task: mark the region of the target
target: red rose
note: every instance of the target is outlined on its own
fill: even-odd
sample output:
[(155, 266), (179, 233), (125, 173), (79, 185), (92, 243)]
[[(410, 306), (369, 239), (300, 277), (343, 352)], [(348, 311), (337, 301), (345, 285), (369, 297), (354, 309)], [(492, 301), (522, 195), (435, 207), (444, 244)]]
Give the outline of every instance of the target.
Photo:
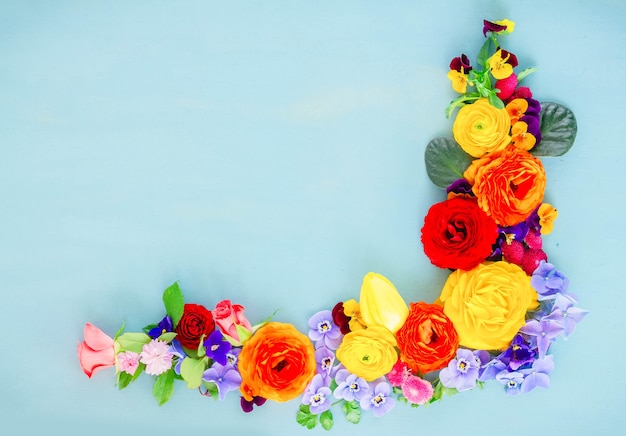
[(483, 261), (492, 253), (492, 247), (498, 236), (498, 229), (495, 221), (491, 218), (480, 208), (475, 200), (463, 198), (455, 198), (432, 205), (425, 218), (421, 238), (426, 255), (435, 266), (443, 268), (470, 270)]
[(207, 310), (204, 306), (195, 304), (185, 304), (183, 315), (176, 327), (177, 339), (184, 347), (195, 350), (199, 345), (203, 335), (206, 338), (215, 330), (215, 325), (211, 311)]

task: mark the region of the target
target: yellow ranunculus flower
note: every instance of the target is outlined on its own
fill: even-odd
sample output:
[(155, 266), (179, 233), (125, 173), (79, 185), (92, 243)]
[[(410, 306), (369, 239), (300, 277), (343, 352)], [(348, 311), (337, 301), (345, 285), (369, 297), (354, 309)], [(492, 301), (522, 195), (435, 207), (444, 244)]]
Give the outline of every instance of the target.
[(537, 307), (537, 292), (530, 286), (530, 278), (519, 266), (504, 261), (483, 263), (469, 271), (457, 270), (449, 275), (438, 301), (443, 305), (444, 312), (453, 323), (458, 333), (461, 345), (470, 348), (486, 350), (495, 350), (505, 348), (525, 323), (526, 311)]
[(360, 310), (363, 320), (368, 327), (377, 326), (375, 325), (383, 326), (393, 333), (397, 332), (403, 325), (408, 315), (409, 311), (408, 306), (394, 286), (385, 276), (371, 272), (364, 277), (360, 295)]
[(512, 141), (509, 135), (510, 127), (510, 118), (506, 108), (498, 109), (490, 104), (486, 98), (481, 98), (474, 103), (463, 106), (459, 111), (453, 125), (453, 132), (454, 138), (464, 151), (474, 157), (479, 158), (488, 153), (492, 153), (503, 149)]
[(397, 352), (395, 348), (396, 342), (394, 335), (387, 328), (380, 326), (374, 326), (351, 332), (344, 336), (343, 340), (336, 352), (336, 357), (346, 368), (351, 373), (363, 378), (367, 381), (372, 381), (388, 373), (392, 369), (398, 358)]

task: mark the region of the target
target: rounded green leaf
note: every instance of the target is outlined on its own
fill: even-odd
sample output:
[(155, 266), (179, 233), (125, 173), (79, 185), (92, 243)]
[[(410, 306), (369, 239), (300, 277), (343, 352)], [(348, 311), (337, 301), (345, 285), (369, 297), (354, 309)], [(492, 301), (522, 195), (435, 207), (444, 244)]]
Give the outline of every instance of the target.
[(541, 117), (540, 124), (542, 140), (531, 152), (534, 156), (560, 156), (564, 154), (573, 146), (577, 132), (577, 123), (574, 115), (572, 111), (566, 107), (557, 103), (547, 102), (541, 102)]
[(425, 154), (425, 161), (427, 173), (431, 181), (437, 186), (441, 188), (445, 188), (458, 179), (463, 177), (464, 171), (468, 168), (472, 161), (472, 157), (465, 153), (454, 139), (441, 137), (431, 140), (426, 147)]

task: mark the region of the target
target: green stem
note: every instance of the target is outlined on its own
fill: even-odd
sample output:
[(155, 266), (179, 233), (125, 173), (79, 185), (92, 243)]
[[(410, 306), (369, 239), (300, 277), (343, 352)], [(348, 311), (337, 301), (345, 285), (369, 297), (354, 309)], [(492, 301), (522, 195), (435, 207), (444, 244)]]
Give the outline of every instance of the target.
[(467, 102), (476, 100), (480, 98), (480, 95), (477, 93), (473, 93), (469, 94), (465, 94), (459, 97), (452, 101), (446, 109), (445, 114), (447, 118), (450, 118), (451, 114), (456, 107), (462, 106)]

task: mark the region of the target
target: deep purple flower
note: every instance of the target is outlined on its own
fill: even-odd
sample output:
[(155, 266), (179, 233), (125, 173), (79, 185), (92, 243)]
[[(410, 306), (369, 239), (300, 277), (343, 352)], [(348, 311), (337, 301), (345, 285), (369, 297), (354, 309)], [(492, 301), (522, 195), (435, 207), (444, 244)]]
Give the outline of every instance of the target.
[(149, 330), (148, 335), (150, 338), (155, 339), (159, 337), (164, 333), (169, 332), (173, 332), (174, 329), (171, 318), (169, 316), (165, 316), (158, 324), (157, 326)]
[(543, 359), (547, 351), (552, 340), (563, 333), (564, 328), (555, 321), (543, 319), (541, 320), (532, 319), (527, 321), (525, 325), (520, 330), (521, 333), (531, 336), (535, 345), (538, 349), (540, 359)]
[(582, 320), (587, 315), (588, 311), (575, 307), (575, 300), (567, 295), (557, 294), (551, 314), (543, 318), (545, 320), (551, 320), (563, 327), (564, 338), (569, 337), (575, 329), (576, 324)]
[(540, 219), (538, 213), (538, 211), (539, 207), (537, 207), (529, 216), (525, 221), (530, 229), (536, 230), (540, 230), (541, 228), (540, 223)]
[(347, 401), (352, 401), (356, 400), (359, 401), (369, 392), (369, 385), (364, 379), (357, 376), (344, 369), (337, 372), (335, 380), (338, 384), (333, 393), (337, 399), (343, 399)]
[(569, 286), (569, 279), (564, 274), (557, 270), (554, 265), (543, 260), (541, 260), (539, 265), (532, 274), (531, 279), (531, 286), (536, 290), (539, 295), (538, 299), (542, 301), (556, 298), (557, 293), (564, 294)]
[(554, 367), (553, 356), (549, 355), (542, 359), (538, 359), (533, 363), (532, 368), (521, 371), (526, 375), (521, 387), (521, 392), (525, 393), (529, 392), (535, 388), (538, 387), (548, 388), (550, 383), (549, 375)]
[(513, 371), (517, 371), (521, 367), (526, 364), (534, 361), (536, 354), (534, 351), (525, 340), (521, 334), (517, 334), (513, 339), (510, 345), (505, 352), (501, 354), (500, 359), (507, 364), (509, 369)]
[(383, 379), (379, 379), (380, 381), (375, 381), (370, 385), (370, 389), (367, 394), (360, 401), (361, 408), (365, 410), (372, 410), (374, 416), (379, 417), (385, 414), (394, 408), (396, 401), (391, 395), (392, 390), (390, 385)]
[(474, 196), (472, 189), (472, 187), (466, 179), (460, 178), (451, 183), (446, 189), (447, 194), (448, 193), (452, 192), (456, 194), (464, 194)]
[(308, 335), (311, 340), (315, 342), (317, 348), (324, 346), (332, 350), (336, 350), (341, 343), (343, 336), (339, 327), (334, 324), (331, 311), (327, 310), (323, 310), (313, 315), (309, 320), (309, 325), (310, 329)]
[(510, 372), (506, 370), (503, 370), (494, 377), (501, 383), (505, 386), (505, 390), (507, 394), (512, 395), (516, 395), (519, 393), (524, 380), (524, 374), (520, 372)]
[(513, 226), (505, 227), (499, 227), (500, 234), (504, 235), (504, 241), (509, 241), (514, 240), (522, 242), (526, 236), (529, 230), (527, 223), (523, 220), (522, 222)]
[(319, 414), (329, 409), (331, 405), (331, 395), (332, 393), (330, 389), (324, 382), (324, 380), (321, 374), (316, 374), (307, 388), (302, 397), (302, 403), (310, 406), (310, 412), (313, 414)]
[(178, 358), (178, 359), (174, 368), (174, 372), (178, 375), (180, 375), (180, 369), (183, 361), (187, 356), (180, 342), (175, 339), (170, 343), (169, 351), (172, 355)]
[(492, 32), (496, 33), (501, 32), (507, 29), (507, 25), (501, 25), (485, 20), (484, 19), (483, 34), (486, 38), (488, 32)]
[(262, 406), (267, 400), (266, 398), (258, 396), (254, 396), (252, 400), (250, 401), (246, 400), (244, 397), (240, 397), (240, 405), (243, 412), (248, 413), (252, 412), (254, 408), (255, 404), (258, 407)]
[(232, 346), (227, 340), (225, 340), (223, 335), (220, 330), (216, 330), (209, 335), (208, 339), (205, 340), (203, 345), (206, 349), (206, 355), (221, 365), (227, 365), (228, 361), (227, 354), (231, 350)]
[(461, 72), (465, 74), (472, 70), (469, 58), (464, 54), (459, 57), (454, 57), (450, 63), (450, 70)]
[(440, 371), (439, 376), (444, 387), (451, 388), (455, 388), (459, 391), (465, 391), (474, 388), (479, 374), (479, 364), (475, 356), (472, 351), (465, 349), (457, 349), (456, 358), (451, 360), (448, 365)]
[(330, 380), (330, 375), (335, 359), (335, 354), (329, 348), (325, 347), (320, 347), (315, 350), (315, 357), (317, 368), (317, 373), (321, 375), (326, 380)]
[(230, 365), (222, 365), (216, 362), (210, 368), (204, 371), (202, 379), (204, 381), (213, 383), (217, 386), (220, 400), (223, 400), (228, 392), (238, 389), (242, 380), (241, 376), (237, 370)]

